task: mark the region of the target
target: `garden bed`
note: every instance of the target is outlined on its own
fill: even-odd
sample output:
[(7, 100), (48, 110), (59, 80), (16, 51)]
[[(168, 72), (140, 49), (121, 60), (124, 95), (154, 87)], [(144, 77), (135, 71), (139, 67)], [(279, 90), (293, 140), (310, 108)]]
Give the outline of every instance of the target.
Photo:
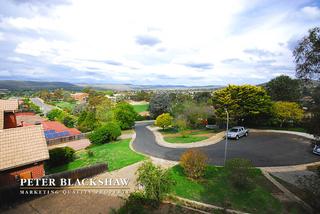
[[(81, 167), (88, 166), (98, 163), (107, 163), (110, 171), (116, 170), (143, 160), (145, 159), (145, 156), (138, 154), (134, 152), (129, 148), (129, 144), (132, 139), (124, 139), (126, 140), (121, 140), (106, 144), (98, 145), (93, 145), (85, 150), (81, 150), (76, 153), (77, 158), (73, 161), (67, 164), (60, 166), (54, 168), (46, 169), (46, 173), (48, 174), (70, 170), (76, 169)], [(93, 156), (88, 155), (88, 151), (93, 152)]]

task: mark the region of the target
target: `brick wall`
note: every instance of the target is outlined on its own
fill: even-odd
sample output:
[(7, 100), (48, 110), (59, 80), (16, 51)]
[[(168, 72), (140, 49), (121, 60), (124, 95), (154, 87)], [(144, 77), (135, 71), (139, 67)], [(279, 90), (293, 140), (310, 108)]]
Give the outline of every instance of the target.
[(8, 170), (3, 172), (0, 172), (0, 186), (8, 185), (10, 184), (14, 184), (16, 181), (16, 176), (18, 176), (24, 173), (31, 172), (32, 178), (39, 178), (44, 176), (45, 174), (43, 162), (38, 163), (17, 168)]

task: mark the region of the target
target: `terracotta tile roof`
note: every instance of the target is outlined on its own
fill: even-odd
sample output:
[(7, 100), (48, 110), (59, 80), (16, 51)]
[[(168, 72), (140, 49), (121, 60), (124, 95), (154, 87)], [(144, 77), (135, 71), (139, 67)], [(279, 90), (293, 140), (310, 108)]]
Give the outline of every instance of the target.
[(42, 116), (37, 115), (32, 112), (18, 112), (20, 113), (15, 113), (18, 126), (23, 120), (24, 124), (23, 122), (24, 126), (26, 124), (34, 124), (41, 123), (41, 122), (46, 120), (47, 119), (40, 117)]
[(49, 155), (47, 146), (42, 126), (38, 125), (36, 126), (30, 126), (15, 128), (0, 130), (0, 171), (34, 163), (40, 161), (44, 160), (49, 159)]
[(2, 109), (4, 111), (14, 111), (18, 109), (18, 100), (0, 100), (0, 109)]
[(68, 136), (78, 135), (82, 133), (81, 132), (75, 128), (69, 128), (67, 127), (63, 124), (57, 121), (43, 121), (41, 122), (45, 131), (54, 130), (54, 131), (59, 133), (60, 132), (69, 132)]

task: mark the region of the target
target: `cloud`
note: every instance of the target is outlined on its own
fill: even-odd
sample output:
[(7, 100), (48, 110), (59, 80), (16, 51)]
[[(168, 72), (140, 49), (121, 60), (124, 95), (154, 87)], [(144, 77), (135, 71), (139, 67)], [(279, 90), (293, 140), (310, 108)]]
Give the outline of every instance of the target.
[(279, 55), (279, 53), (275, 53), (270, 51), (256, 48), (252, 48), (254, 49), (245, 49), (243, 52), (259, 57), (259, 58), (264, 57), (271, 57)]
[(158, 44), (162, 42), (157, 38), (152, 36), (144, 35), (140, 35), (136, 37), (136, 43), (140, 45), (151, 46), (156, 46), (154, 45)]
[(205, 69), (203, 70), (211, 69), (213, 68), (213, 64), (209, 63), (185, 63), (184, 65), (188, 67), (199, 69)]
[(280, 73), (294, 75), (292, 51), (297, 41), (307, 34), (308, 29), (320, 25), (319, 6), (315, 0), (303, 0), (299, 1), (283, 0), (258, 1), (240, 0), (236, 2), (204, 0), (200, 2), (193, 0), (185, 2), (173, 1), (166, 0), (153, 2), (142, 0), (135, 2), (127, 0), (111, 1), (92, 0), (88, 1), (71, 0), (67, 1), (61, 0), (46, 1), (36, 0), (1, 0), (0, 5), (0, 78), (19, 78), (44, 80), (78, 82), (150, 84), (178, 84), (197, 85), (258, 83), (267, 81)]

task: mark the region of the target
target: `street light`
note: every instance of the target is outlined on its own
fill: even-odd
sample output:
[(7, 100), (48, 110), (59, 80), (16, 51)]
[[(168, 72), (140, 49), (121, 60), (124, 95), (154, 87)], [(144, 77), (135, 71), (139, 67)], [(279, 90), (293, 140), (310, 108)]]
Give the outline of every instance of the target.
[(225, 139), (226, 137), (225, 144), (224, 159), (224, 166), (225, 166), (227, 155), (227, 150), (228, 138), (228, 134), (227, 136), (228, 132), (229, 114), (226, 108), (225, 109), (225, 110), (227, 117), (226, 133)]

